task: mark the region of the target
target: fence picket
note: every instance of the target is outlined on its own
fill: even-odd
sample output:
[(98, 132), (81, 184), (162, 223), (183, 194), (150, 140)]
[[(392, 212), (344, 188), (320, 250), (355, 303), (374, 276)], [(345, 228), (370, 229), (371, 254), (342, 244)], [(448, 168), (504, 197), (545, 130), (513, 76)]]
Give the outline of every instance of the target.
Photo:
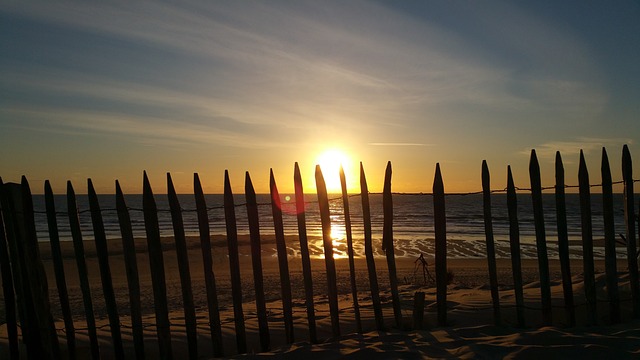
[(544, 220), (540, 174), (540, 169), (535, 150), (532, 149), (529, 169), (530, 175), (532, 198), (536, 240), (537, 253), (540, 277), (541, 299), (543, 318), (543, 324), (547, 325), (551, 325), (552, 321), (551, 293), (550, 288), (550, 280)]
[(162, 248), (158, 220), (158, 215), (157, 208), (152, 189), (145, 170), (143, 174), (143, 213), (147, 238), (148, 251), (154, 297), (154, 304), (156, 316), (156, 328), (161, 359), (172, 359), (173, 357), (167, 299), (166, 281)]
[(382, 242), (384, 251), (386, 255), (387, 264), (392, 297), (392, 303), (397, 328), (402, 328), (403, 324), (400, 299), (398, 291), (397, 274), (394, 253), (393, 228), (393, 206), (391, 190), (391, 186), (392, 170), (391, 163), (389, 160), (385, 172), (385, 177), (383, 189), (383, 238)]
[(362, 208), (364, 233), (365, 253), (369, 278), (371, 295), (376, 327), (377, 330), (382, 330), (385, 328), (380, 299), (376, 268), (373, 252), (372, 239), (372, 232), (370, 208), (368, 186), (362, 162), (360, 164), (360, 178), (361, 192)]
[(349, 265), (350, 279), (356, 325), (357, 332), (362, 333), (363, 332), (360, 314), (356, 281), (355, 266), (352, 234), (350, 214), (349, 199), (347, 189), (346, 178), (342, 164), (340, 167), (340, 180), (341, 184), (343, 208), (345, 225), (345, 232), (346, 236)]
[[(12, 197), (12, 192), (19, 191), (20, 184), (9, 183), (5, 184), (0, 183), (1, 187), (0, 198), (2, 205), (3, 218), (6, 234), (5, 232), (8, 248), (8, 252), (10, 269), (7, 273), (13, 275), (13, 289), (16, 301), (12, 304), (17, 305), (17, 319), (20, 323), (22, 342), (30, 345), (33, 338), (39, 342), (39, 334), (33, 334), (31, 330), (32, 319), (35, 312), (31, 298), (30, 292), (25, 283), (28, 281), (28, 277), (26, 267), (21, 259), (22, 257), (24, 242), (19, 240), (19, 234), (17, 214)], [(37, 351), (38, 347), (36, 344), (33, 348)], [(25, 299), (20, 302), (16, 299)]]
[(617, 261), (616, 258), (616, 244), (614, 222), (612, 182), (610, 167), (607, 154), (604, 147), (602, 150), (602, 163), (601, 167), (602, 181), (603, 211), (603, 217), (605, 241), (605, 264), (607, 289), (610, 311), (610, 321), (617, 324), (620, 320), (620, 303), (618, 287)]
[(245, 192), (247, 213), (250, 231), (250, 236), (252, 259), (257, 313), (261, 347), (261, 351), (265, 352), (270, 350), (270, 338), (267, 315), (263, 279), (263, 272), (261, 258), (261, 243), (258, 211), (255, 191), (248, 172), (246, 172), (245, 185)]
[(294, 178), (296, 205), (297, 221), (303, 272), (308, 325), (310, 342), (314, 344), (318, 342), (315, 318), (315, 314), (313, 294), (313, 286), (309, 251), (306, 227), (306, 209), (303, 188), (300, 171), (297, 161), (294, 166)]
[(433, 187), (435, 243), (436, 281), (436, 294), (438, 326), (446, 326), (447, 322), (447, 273), (446, 244), (446, 223), (445, 200), (444, 186), (439, 163), (437, 163), (435, 173)]
[(565, 186), (565, 181), (564, 168), (560, 152), (556, 152), (555, 167), (555, 174), (556, 180), (555, 189), (556, 217), (558, 240), (558, 248), (562, 277), (563, 292), (567, 324), (571, 327), (575, 325), (575, 313), (573, 295), (569, 255), (569, 245), (567, 225)]
[(122, 342), (120, 323), (111, 276), (111, 272), (108, 257), (108, 248), (101, 211), (97, 196), (93, 185), (91, 179), (88, 179), (88, 195), (96, 249), (99, 265), (102, 286), (110, 327), (114, 350), (114, 354), (116, 358), (124, 358), (124, 350)]
[(190, 273), (189, 260), (182, 216), (182, 212), (172, 180), (170, 173), (167, 173), (167, 183), (168, 197), (173, 228), (174, 234), (175, 247), (177, 256), (178, 270), (180, 279), (185, 321), (189, 359), (197, 359), (198, 355), (196, 319)]
[(72, 184), (69, 180), (67, 183), (67, 200), (69, 224), (73, 242), (76, 262), (79, 275), (80, 286), (83, 297), (84, 308), (85, 312), (85, 317), (87, 324), (87, 329), (90, 341), (91, 354), (93, 359), (100, 359), (100, 352), (97, 337), (95, 317), (93, 311), (93, 306), (84, 251), (84, 245), (79, 220), (79, 215), (77, 207), (75, 192), (73, 188)]
[(514, 293), (516, 301), (516, 310), (518, 327), (525, 328), (524, 305), (524, 301), (522, 276), (519, 229), (517, 209), (518, 209), (516, 192), (512, 174), (511, 167), (507, 166), (507, 202), (509, 222), (509, 231), (510, 249), (514, 287)]
[(281, 294), (283, 306), (283, 313), (286, 341), (290, 344), (294, 342), (294, 334), (293, 317), (291, 287), (287, 255), (287, 251), (284, 234), (284, 229), (280, 197), (275, 179), (271, 168), (270, 173), (271, 204), (274, 228), (276, 239), (277, 254), (278, 260), (281, 285)]
[(597, 324), (597, 314), (596, 291), (594, 269), (592, 227), (589, 176), (583, 152), (581, 149), (580, 154), (579, 175), (578, 173), (579, 183), (580, 204), (581, 214), (581, 228), (582, 236), (583, 258), (584, 287), (587, 306), (587, 317), (589, 326)]
[(50, 307), (48, 280), (45, 271), (40, 255), (34, 216), (33, 200), (29, 184), (25, 176), (22, 176), (20, 186), (13, 189), (19, 191), (12, 194), (19, 226), (18, 228), (22, 233), (21, 239), (24, 243), (23, 261), (26, 268), (29, 281), (26, 285), (30, 288), (37, 327), (33, 329), (38, 331), (41, 341), (38, 345), (43, 352), (38, 358), (49, 358), (56, 359), (61, 356), (58, 338)]
[(76, 350), (75, 327), (72, 319), (66, 282), (64, 266), (62, 258), (54, 198), (50, 182), (46, 179), (44, 188), (45, 190), (45, 203), (46, 209), (52, 260), (53, 262), (57, 289), (65, 327), (65, 332), (67, 347), (67, 352), (70, 359), (75, 359), (77, 355)]
[[(5, 213), (8, 209), (3, 205), (0, 212), (0, 270), (2, 274), (2, 283), (5, 306), (5, 318), (7, 330), (7, 334), (9, 345), (9, 359), (19, 359), (20, 355), (19, 350), (17, 323), (17, 313), (14, 289), (14, 282), (12, 276), (12, 271), (10, 261), (10, 257), (8, 249), (7, 235), (5, 231), (4, 221)], [(4, 192), (4, 185), (0, 177), (0, 194)]]
[(122, 191), (119, 183), (116, 179), (116, 207), (122, 239), (125, 265), (129, 294), (129, 299), (134, 347), (137, 359), (145, 359), (143, 329), (141, 310), (140, 288), (135, 245), (130, 217)]
[(218, 357), (222, 357), (224, 353), (222, 342), (222, 338), (216, 282), (213, 270), (213, 263), (209, 223), (207, 209), (203, 191), (198, 174), (194, 172), (194, 192), (198, 222), (201, 249), (206, 292), (207, 292), (207, 304), (209, 319), (209, 326), (214, 356)]
[(501, 321), (500, 306), (500, 300), (498, 287), (497, 270), (496, 262), (494, 238), (492, 221), (491, 200), (490, 178), (490, 174), (486, 160), (483, 160), (482, 165), (482, 177), (483, 199), (484, 223), (486, 242), (488, 268), (493, 308), (494, 322), (496, 325), (500, 325)]
[(624, 184), (624, 213), (627, 244), (627, 254), (630, 286), (632, 298), (633, 317), (640, 318), (640, 284), (638, 272), (638, 263), (635, 229), (635, 223), (638, 223), (640, 234), (640, 216), (636, 220), (634, 208), (634, 184), (632, 166), (632, 160), (628, 146), (624, 144), (622, 158), (622, 169)]
[(319, 208), (322, 226), (323, 244), (326, 271), (327, 275), (328, 294), (331, 320), (332, 333), (334, 337), (340, 336), (339, 312), (337, 292), (337, 283), (335, 265), (335, 261), (333, 257), (333, 247), (331, 235), (331, 222), (327, 191), (324, 179), (320, 166), (317, 164), (315, 172)]
[(225, 222), (227, 237), (232, 294), (234, 310), (234, 318), (236, 338), (236, 344), (238, 353), (246, 353), (247, 349), (246, 337), (246, 333), (244, 321), (240, 267), (239, 260), (235, 206), (228, 171), (225, 169), (224, 186), (224, 200)]

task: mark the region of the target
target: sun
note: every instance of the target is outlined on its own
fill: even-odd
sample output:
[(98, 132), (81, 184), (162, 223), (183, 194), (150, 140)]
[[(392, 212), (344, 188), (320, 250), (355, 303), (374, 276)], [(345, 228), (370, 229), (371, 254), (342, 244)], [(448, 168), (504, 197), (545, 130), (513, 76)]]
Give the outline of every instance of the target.
[(349, 170), (351, 167), (351, 160), (346, 153), (338, 149), (330, 149), (321, 153), (316, 159), (315, 163), (320, 165), (327, 188), (327, 192), (332, 193), (341, 193), (341, 185), (339, 172), (342, 165), (347, 176), (349, 176)]

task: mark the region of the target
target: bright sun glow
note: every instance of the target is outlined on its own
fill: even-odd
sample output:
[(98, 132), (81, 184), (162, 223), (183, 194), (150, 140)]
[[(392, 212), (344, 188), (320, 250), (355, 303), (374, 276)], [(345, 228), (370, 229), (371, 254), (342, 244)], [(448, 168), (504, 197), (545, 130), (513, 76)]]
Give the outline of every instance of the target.
[(341, 164), (342, 165), (347, 176), (349, 176), (348, 170), (350, 166), (351, 159), (342, 151), (336, 149), (332, 149), (324, 152), (316, 158), (316, 164), (320, 165), (325, 181), (329, 193), (341, 193), (341, 186), (339, 172)]

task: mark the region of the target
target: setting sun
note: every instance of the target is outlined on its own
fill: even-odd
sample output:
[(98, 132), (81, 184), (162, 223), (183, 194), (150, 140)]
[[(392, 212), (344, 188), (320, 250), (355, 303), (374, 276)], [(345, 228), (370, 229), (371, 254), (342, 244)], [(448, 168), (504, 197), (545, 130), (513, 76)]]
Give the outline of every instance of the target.
[(343, 151), (336, 149), (331, 149), (325, 151), (318, 156), (315, 161), (320, 166), (326, 183), (328, 193), (336, 193), (341, 192), (341, 186), (339, 173), (341, 165), (344, 169), (346, 177), (349, 178), (349, 170), (351, 167), (351, 159)]

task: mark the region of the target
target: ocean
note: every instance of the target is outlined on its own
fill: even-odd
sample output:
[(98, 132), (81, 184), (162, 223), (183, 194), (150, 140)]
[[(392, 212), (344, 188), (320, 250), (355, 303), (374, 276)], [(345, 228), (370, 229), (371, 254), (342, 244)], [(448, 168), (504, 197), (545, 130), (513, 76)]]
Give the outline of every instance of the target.
[[(417, 257), (421, 254), (433, 258), (434, 250), (433, 197), (428, 194), (393, 194), (394, 212), (393, 231), (396, 256)], [(486, 258), (482, 194), (448, 194), (446, 198), (448, 257), (453, 258)], [(509, 227), (505, 193), (492, 194), (493, 227), (497, 258), (509, 258)], [(536, 258), (535, 235), (531, 197), (529, 193), (517, 194), (522, 258)], [(572, 258), (581, 258), (581, 232), (579, 198), (578, 194), (566, 194), (568, 232), (571, 243), (570, 254)], [(342, 196), (330, 194), (330, 206), (335, 257), (347, 257)], [(314, 195), (306, 195), (306, 223), (310, 249), (312, 256), (322, 256), (321, 226), (317, 199)], [(555, 199), (553, 194), (543, 194), (546, 239), (550, 258), (557, 258), (557, 241)], [(360, 195), (350, 195), (349, 200), (355, 255), (364, 258), (362, 206)], [(223, 195), (206, 195), (211, 235), (226, 235), (223, 201)], [(370, 194), (370, 205), (372, 220), (373, 245), (377, 256), (383, 256), (381, 245), (383, 221), (382, 194)], [(121, 237), (115, 205), (115, 195), (99, 195), (106, 235), (112, 239)], [(125, 195), (135, 237), (146, 237), (142, 209), (142, 195)], [(186, 235), (199, 235), (194, 195), (178, 195), (182, 209)], [(285, 235), (298, 235), (298, 229), (294, 194), (281, 194)], [(173, 231), (167, 195), (155, 195), (161, 236), (173, 236)], [(44, 195), (34, 195), (35, 222), (39, 241), (49, 241)], [(261, 235), (274, 234), (270, 195), (264, 194), (258, 196)], [(93, 239), (93, 231), (87, 195), (76, 195), (82, 232), (84, 240)], [(63, 242), (71, 240), (65, 195), (56, 195), (55, 199), (60, 238)], [(591, 194), (592, 209), (593, 239), (604, 238), (602, 203), (602, 194)], [(240, 235), (249, 233), (244, 195), (235, 195), (237, 226)], [(614, 194), (615, 232), (625, 234), (622, 194)], [(290, 241), (287, 246), (291, 256), (299, 256), (299, 244)], [(597, 246), (594, 250), (596, 258), (604, 257), (604, 248)], [(266, 246), (262, 250), (275, 257), (275, 246)], [(618, 247), (618, 257), (622, 258), (626, 255), (624, 247)]]

